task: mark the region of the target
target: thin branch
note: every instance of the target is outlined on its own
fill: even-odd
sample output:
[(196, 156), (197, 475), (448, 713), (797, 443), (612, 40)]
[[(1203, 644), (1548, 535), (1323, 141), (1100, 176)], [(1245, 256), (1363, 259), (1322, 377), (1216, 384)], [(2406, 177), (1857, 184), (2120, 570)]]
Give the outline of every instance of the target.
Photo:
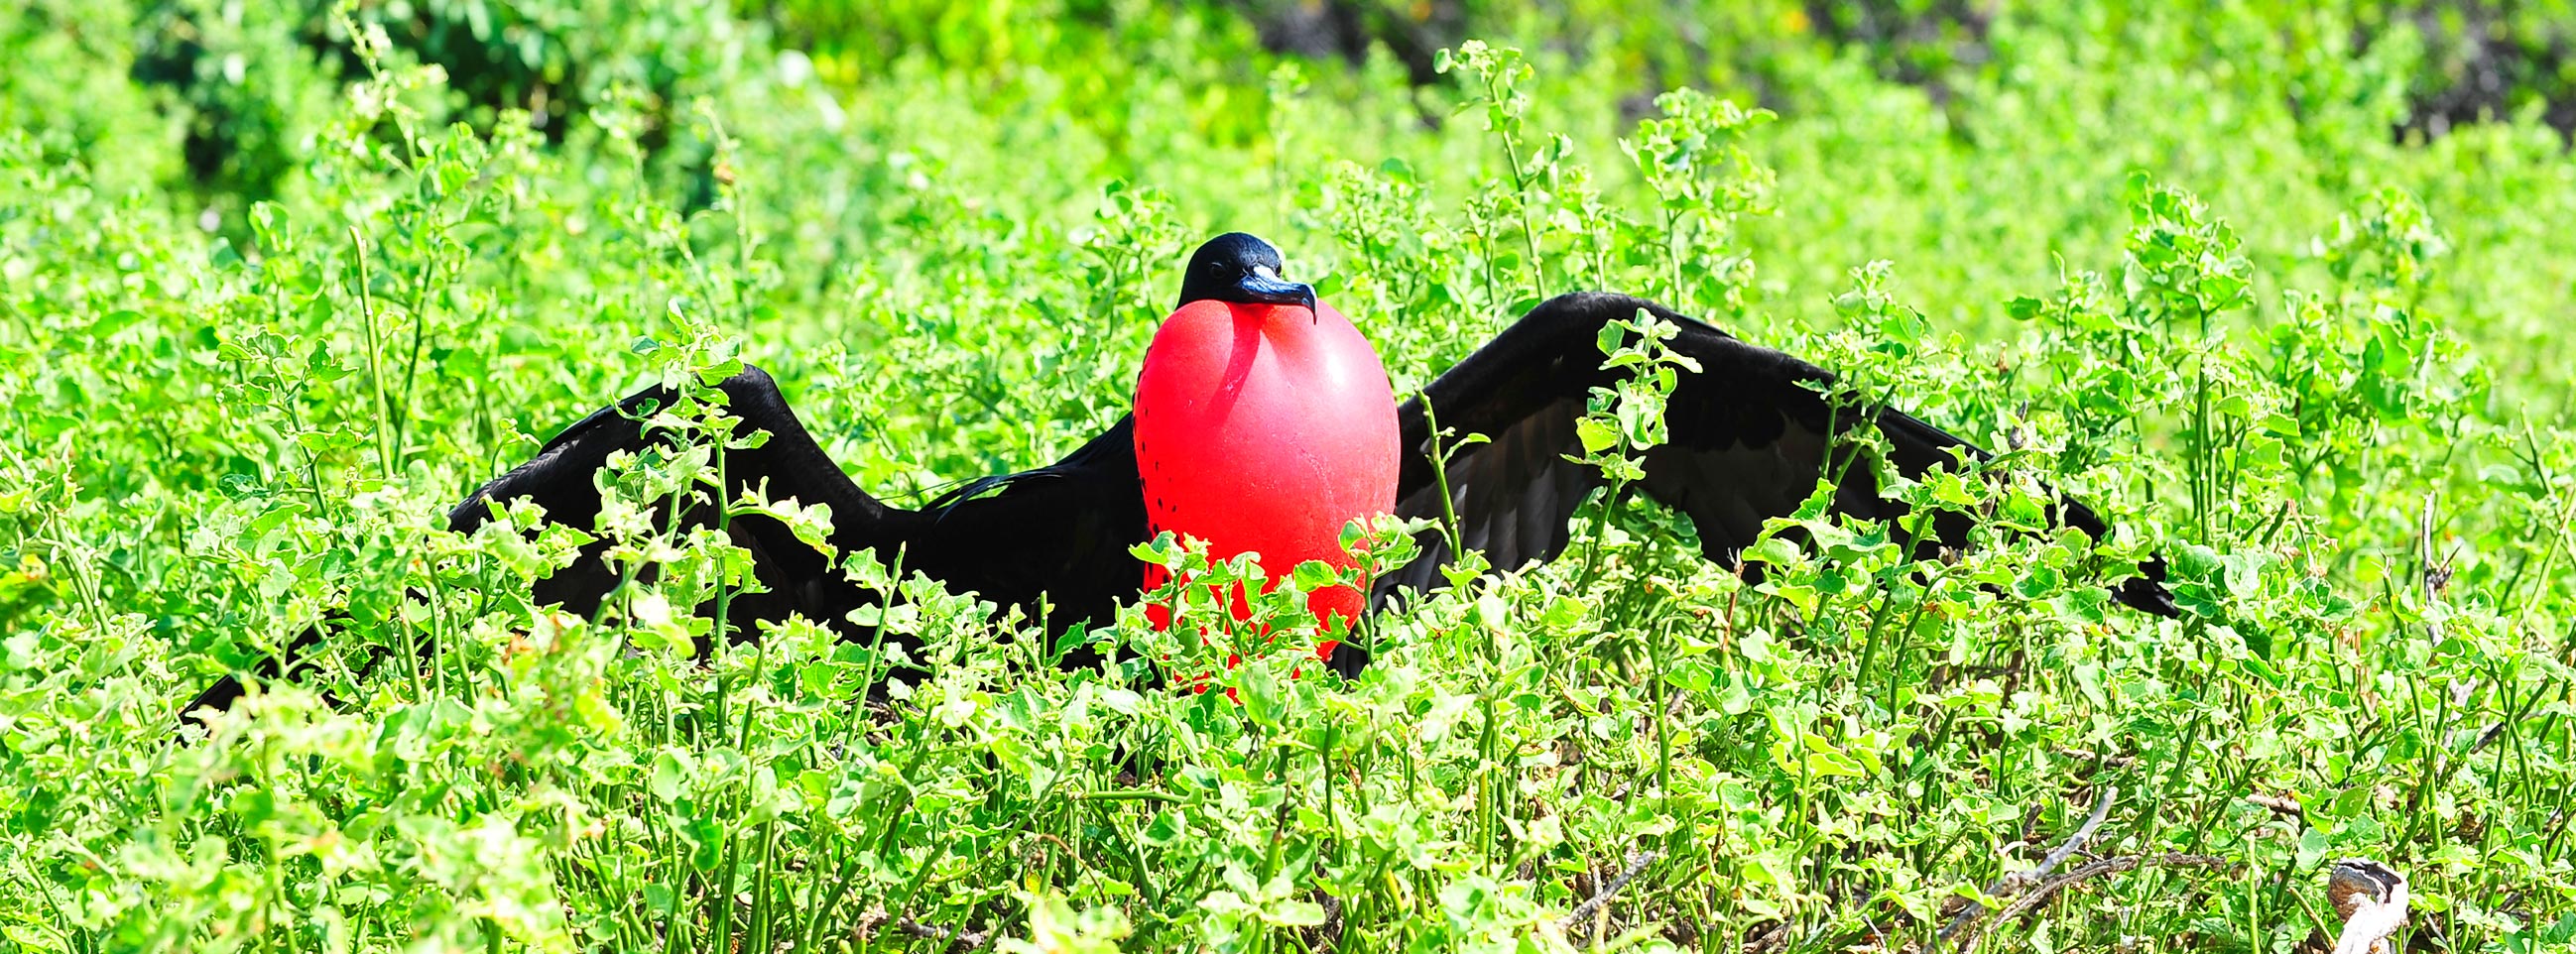
[(1591, 898), (1575, 908), (1562, 922), (1562, 927), (1569, 934), (1604, 909), (1613, 897), (1662, 855), (1656, 851), (1632, 851), (1626, 869), (1607, 883)]
[(1776, 923), (1768, 930), (1743, 944), (1746, 954), (1765, 954), (1783, 947), (1789, 935), (1789, 923), (1784, 920)]
[(962, 953), (977, 950), (991, 938), (989, 932), (958, 932), (933, 925), (924, 924), (908, 916), (898, 917), (890, 916), (881, 911), (871, 911), (862, 916), (857, 927), (857, 934), (863, 938), (873, 933), (878, 927), (890, 925), (897, 932), (918, 939), (950, 941), (950, 951)]
[(2304, 820), (2304, 809), (2295, 798), (2285, 795), (2275, 795), (2258, 793), (2245, 798), (2248, 802), (2290, 820)]
[(2499, 721), (2492, 724), (2484, 730), (2468, 753), (2474, 756), (2490, 745), (2501, 735), (2507, 726), (2507, 722)]
[(2111, 804), (2116, 800), (2118, 793), (2116, 786), (2105, 786), (2086, 822), (2065, 842), (2045, 857), (2041, 864), (2031, 870), (2006, 877), (2010, 879), (2018, 877), (2024, 884), (2044, 876), (2088, 843), (2105, 820)]
[(951, 941), (951, 951), (966, 952), (978, 949), (990, 938), (988, 932), (956, 932), (949, 929), (921, 923), (907, 917), (899, 919), (896, 923), (898, 929), (916, 938)]
[[(2008, 874), (1992, 883), (1984, 893), (1989, 896), (2001, 896), (2043, 877), (2089, 842), (2106, 819), (2108, 810), (2119, 792), (2115, 786), (2105, 786), (2085, 823), (2063, 843), (2044, 857), (2040, 864), (2029, 870)], [(1946, 941), (1967, 927), (1986, 911), (1983, 904), (1973, 900), (1938, 933), (1936, 940)]]
[[(2195, 867), (2212, 868), (2233, 867), (2234, 863), (2213, 855), (2168, 853), (2161, 855), (2127, 855), (2095, 861), (2076, 868), (2064, 875), (2041, 884), (2008, 905), (1985, 923), (1993, 923), (2012, 919), (2046, 902), (2062, 888), (2083, 881), (2109, 874), (2127, 871), (2142, 867)], [(1959, 943), (1962, 950), (1971, 947), (1981, 934), (1981, 925), (1964, 934)]]

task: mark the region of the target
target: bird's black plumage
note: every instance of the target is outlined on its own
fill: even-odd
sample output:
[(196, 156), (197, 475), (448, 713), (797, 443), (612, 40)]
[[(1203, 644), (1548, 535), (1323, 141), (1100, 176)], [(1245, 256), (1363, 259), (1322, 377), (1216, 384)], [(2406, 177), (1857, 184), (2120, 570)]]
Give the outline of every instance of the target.
[[(849, 611), (875, 603), (876, 595), (847, 580), (836, 567), (837, 556), (873, 548), (881, 559), (1005, 605), (1045, 611), (1050, 630), (1059, 631), (1114, 612), (1118, 597), (1135, 593), (1140, 575), (1123, 548), (1143, 538), (1144, 513), (1126, 419), (1054, 465), (993, 480), (912, 511), (887, 505), (859, 489), (816, 444), (768, 374), (749, 366), (718, 385), (728, 412), (742, 419), (743, 430), (769, 433), (760, 447), (726, 450), (727, 500), (747, 487), (763, 487), (770, 498), (831, 507), (830, 556), (798, 540), (787, 526), (767, 516), (735, 517), (724, 524), (730, 541), (748, 551), (761, 591), (733, 595), (725, 614), (737, 638), (755, 637), (761, 623), (800, 614), (855, 638), (869, 633), (848, 620)], [(644, 419), (679, 396), (658, 386), (594, 413), (555, 436), (528, 462), (490, 481), (449, 512), (447, 529), (470, 534), (494, 518), (491, 503), (524, 500), (542, 507), (549, 521), (588, 529), (603, 507), (593, 476), (617, 451), (640, 452), (678, 436), (646, 427)], [(531, 601), (588, 617), (620, 582), (620, 575), (600, 558), (608, 542), (588, 545), (573, 564), (536, 583)], [(663, 526), (713, 526), (717, 518), (712, 495), (702, 488), (674, 513), (666, 507), (656, 514)], [(265, 660), (255, 672), (266, 679), (290, 670), (325, 634), (319, 625), (301, 634), (280, 659)], [(228, 708), (245, 690), (238, 679), (227, 675), (182, 709)]]
[[(1899, 410), (1837, 411), (1822, 389), (1834, 376), (1791, 355), (1753, 345), (1645, 299), (1609, 293), (1576, 293), (1549, 300), (1423, 389), (1442, 427), (1456, 435), (1483, 434), (1490, 440), (1453, 455), (1446, 475), (1464, 546), (1482, 551), (1493, 567), (1506, 570), (1557, 557), (1568, 546), (1574, 510), (1603, 483), (1595, 469), (1567, 458), (1583, 454), (1576, 430), (1592, 388), (1611, 386), (1624, 371), (1604, 369), (1596, 341), (1605, 325), (1647, 312), (1679, 329), (1667, 347), (1698, 362), (1701, 372), (1681, 374), (1665, 410), (1670, 441), (1646, 453), (1640, 491), (1691, 518), (1708, 559), (1731, 566), (1771, 517), (1793, 514), (1815, 488), (1844, 432), (1868, 420), (1885, 436), (1895, 468), (1910, 477), (1965, 457), (1984, 460), (1986, 452)], [(1418, 396), (1399, 407), (1404, 449), (1397, 515), (1410, 518), (1442, 517), (1432, 456), (1431, 418)], [(1838, 465), (1833, 510), (1864, 519), (1893, 520), (1903, 515), (1902, 504), (1880, 498), (1872, 469)], [(1423, 557), (1376, 584), (1381, 598), (1403, 587), (1429, 589), (1450, 557), (1439, 533), (1425, 533)], [(2164, 616), (2176, 611), (2155, 579), (2130, 580), (2115, 595), (2132, 606)], [(2090, 510), (2068, 499), (2059, 503), (2056, 518), (2100, 538), (2108, 530)], [(1931, 526), (1933, 542), (1958, 546), (1971, 528), (1963, 515), (1944, 514)]]
[(1301, 305), (1311, 312), (1317, 307), (1312, 286), (1285, 280), (1285, 261), (1273, 245), (1247, 233), (1229, 232), (1203, 243), (1185, 268), (1179, 302), (1183, 306), (1202, 300), (1249, 304)]
[[(1492, 439), (1453, 455), (1446, 475), (1465, 542), (1502, 570), (1555, 558), (1567, 548), (1574, 510), (1601, 484), (1591, 468), (1566, 459), (1581, 450), (1574, 428), (1591, 387), (1611, 383), (1594, 343), (1605, 324), (1647, 311), (1680, 328), (1668, 347), (1699, 362), (1701, 372), (1682, 375), (1665, 412), (1671, 441), (1647, 453), (1638, 490), (1690, 517), (1710, 559), (1731, 565), (1769, 517), (1792, 514), (1813, 489), (1836, 442), (1833, 408), (1814, 385), (1832, 380), (1826, 371), (1632, 296), (1583, 292), (1549, 300), (1424, 389), (1444, 428)], [(1129, 417), (1052, 466), (978, 481), (917, 511), (889, 506), (859, 489), (813, 441), (768, 374), (748, 368), (719, 385), (729, 412), (771, 437), (759, 447), (726, 450), (727, 500), (745, 487), (765, 485), (769, 497), (831, 506), (835, 554), (868, 549), (963, 592), (1044, 615), (1051, 632), (1106, 619), (1138, 592), (1142, 568), (1127, 551), (1145, 538), (1146, 521)], [(585, 418), (549, 441), (535, 458), (481, 488), (449, 513), (449, 530), (469, 533), (492, 518), (489, 503), (526, 498), (544, 507), (548, 519), (586, 529), (602, 508), (592, 475), (617, 451), (639, 451), (672, 435), (648, 430), (639, 420), (678, 396), (656, 387)], [(757, 635), (759, 623), (801, 614), (854, 638), (866, 635), (846, 617), (873, 599), (774, 518), (734, 517), (727, 528), (731, 541), (749, 551), (763, 592), (740, 594), (728, 604), (729, 628), (742, 638)], [(1202, 247), (1185, 278), (1183, 300), (1282, 301), (1302, 289), (1279, 280), (1277, 251), (1236, 232)], [(1440, 515), (1428, 416), (1417, 397), (1398, 408), (1403, 444), (1396, 512), (1409, 518)], [(1900, 411), (1882, 410), (1867, 419), (1887, 437), (1896, 469), (1912, 475), (1980, 450)], [(603, 542), (535, 587), (534, 602), (588, 615), (619, 581), (598, 556)], [(1834, 509), (1860, 518), (1889, 519), (1900, 514), (1878, 495), (1868, 468), (1849, 468), (1837, 486)], [(1375, 600), (1433, 585), (1450, 554), (1435, 533), (1418, 560), (1375, 584)], [(2114, 594), (2128, 604), (2165, 616), (2176, 610), (2152, 577), (2128, 580)], [(229, 676), (183, 709), (227, 708), (243, 688)], [(661, 520), (711, 526), (713, 497), (703, 494)], [(2058, 518), (2099, 537), (2106, 529), (2088, 509), (2066, 500)], [(1934, 536), (1957, 545), (1969, 528), (1957, 517), (1935, 523)], [(1353, 647), (1335, 656), (1335, 667), (1353, 673), (1366, 657)], [(321, 636), (317, 626), (285, 654), (300, 656)], [(270, 659), (258, 673), (273, 679), (281, 669)]]

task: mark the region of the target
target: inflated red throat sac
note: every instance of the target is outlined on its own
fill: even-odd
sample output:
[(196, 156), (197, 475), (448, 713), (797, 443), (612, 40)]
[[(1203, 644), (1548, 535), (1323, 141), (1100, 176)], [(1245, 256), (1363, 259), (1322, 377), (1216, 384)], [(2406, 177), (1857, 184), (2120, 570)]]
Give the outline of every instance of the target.
[[(1145, 497), (1148, 534), (1173, 533), (1207, 540), (1211, 560), (1256, 552), (1274, 584), (1305, 560), (1319, 560), (1347, 569), (1354, 562), (1341, 550), (1340, 535), (1351, 520), (1392, 512), (1398, 480), (1400, 435), (1390, 382), (1374, 349), (1347, 318), (1331, 308), (1200, 300), (1183, 306), (1164, 321), (1145, 355), (1134, 400), (1134, 443)], [(1329, 630), (1336, 615), (1346, 627), (1356, 622), (1366, 606), (1363, 590), (1342, 585), (1309, 594), (1309, 608)], [(1148, 566), (1143, 585), (1151, 592), (1168, 578), (1161, 566)], [(1169, 625), (1162, 606), (1148, 609), (1156, 627)], [(1238, 593), (1234, 609), (1239, 620), (1249, 614)], [(1328, 658), (1336, 643), (1328, 640), (1319, 649)]]

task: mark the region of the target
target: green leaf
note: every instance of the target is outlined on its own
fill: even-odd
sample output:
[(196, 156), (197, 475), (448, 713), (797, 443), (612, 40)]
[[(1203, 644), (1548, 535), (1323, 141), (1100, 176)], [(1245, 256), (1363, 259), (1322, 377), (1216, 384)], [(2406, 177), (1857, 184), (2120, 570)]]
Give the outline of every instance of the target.
[(654, 756), (649, 789), (655, 797), (665, 802), (675, 801), (681, 796), (689, 774), (686, 753), (665, 749)]
[(1600, 454), (1618, 445), (1619, 431), (1608, 423), (1593, 417), (1577, 419), (1576, 425), (1578, 439), (1587, 454)]

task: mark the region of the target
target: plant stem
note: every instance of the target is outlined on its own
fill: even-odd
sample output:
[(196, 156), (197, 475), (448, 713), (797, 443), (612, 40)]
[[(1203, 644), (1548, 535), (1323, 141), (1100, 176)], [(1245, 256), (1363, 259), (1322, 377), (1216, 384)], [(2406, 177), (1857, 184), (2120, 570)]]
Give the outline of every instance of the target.
[(391, 411), (385, 380), (381, 347), (381, 336), (370, 290), (371, 273), (368, 267), (366, 239), (354, 223), (348, 229), (353, 244), (351, 256), (358, 275), (357, 286), (366, 338), (370, 377), (373, 385), (377, 415), (376, 441), (379, 447), (380, 476), (389, 483), (394, 470), (394, 449), (388, 442), (391, 438)]

